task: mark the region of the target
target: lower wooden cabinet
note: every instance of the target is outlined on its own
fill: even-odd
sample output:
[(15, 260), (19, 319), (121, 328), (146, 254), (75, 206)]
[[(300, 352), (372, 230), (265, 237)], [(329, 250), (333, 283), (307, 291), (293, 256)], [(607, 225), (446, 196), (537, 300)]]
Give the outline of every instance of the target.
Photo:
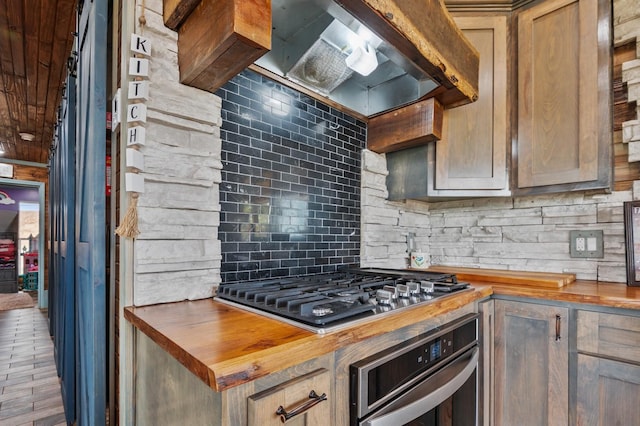
[(577, 351), (576, 424), (585, 426), (634, 425), (640, 424), (640, 317), (629, 315), (579, 310), (577, 314)]
[(290, 425), (318, 426), (330, 424), (331, 420), (331, 406), (327, 400), (332, 377), (328, 370), (322, 368), (250, 396), (247, 403), (248, 425), (253, 426), (273, 426), (280, 425), (285, 422)]
[(495, 300), (495, 314), (494, 347), (495, 352), (494, 377), (494, 425), (567, 425), (569, 408), (568, 397), (569, 387), (568, 308), (502, 300)]
[(587, 355), (578, 354), (576, 424), (583, 426), (632, 425), (640, 425), (640, 365)]

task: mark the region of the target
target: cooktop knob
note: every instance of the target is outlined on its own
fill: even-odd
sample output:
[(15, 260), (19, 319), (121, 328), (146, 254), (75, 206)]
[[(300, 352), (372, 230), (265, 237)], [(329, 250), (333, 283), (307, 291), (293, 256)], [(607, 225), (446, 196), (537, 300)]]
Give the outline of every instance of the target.
[(405, 284), (397, 284), (396, 288), (398, 297), (402, 298), (406, 298), (410, 297), (409, 285)]
[(412, 281), (408, 283), (407, 284), (409, 290), (410, 296), (416, 296), (420, 294), (420, 285), (418, 282)]
[(385, 289), (379, 289), (376, 293), (376, 299), (379, 305), (391, 305), (392, 299), (393, 301), (394, 296), (391, 292)]
[(388, 291), (393, 299), (397, 299), (398, 295), (398, 290), (397, 286), (385, 285), (383, 288), (383, 290)]
[(421, 281), (420, 285), (421, 289), (422, 292), (425, 293), (429, 294), (434, 292), (434, 283), (429, 281)]

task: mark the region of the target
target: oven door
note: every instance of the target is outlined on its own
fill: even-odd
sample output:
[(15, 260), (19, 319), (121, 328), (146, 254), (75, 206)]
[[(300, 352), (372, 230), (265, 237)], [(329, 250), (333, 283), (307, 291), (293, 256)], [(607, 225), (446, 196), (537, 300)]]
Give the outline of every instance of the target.
[(477, 374), (479, 351), (477, 346), (470, 349), (453, 361), (405, 392), (399, 397), (357, 424), (364, 426), (397, 426), (401, 425), (418, 426), (476, 426), (478, 417), (477, 402), (478, 385)]

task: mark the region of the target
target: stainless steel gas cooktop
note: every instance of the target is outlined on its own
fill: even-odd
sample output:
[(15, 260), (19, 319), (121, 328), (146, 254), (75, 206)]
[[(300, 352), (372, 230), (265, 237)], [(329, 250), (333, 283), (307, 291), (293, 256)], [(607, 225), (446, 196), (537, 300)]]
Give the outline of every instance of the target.
[(429, 303), (438, 298), (450, 296), (469, 288), (469, 283), (458, 282), (455, 275), (421, 271), (413, 271), (367, 268), (356, 268), (334, 273), (223, 284), (218, 289), (215, 300), (263, 315), (269, 316), (320, 334), (335, 330), (358, 321), (363, 321), (371, 317), (415, 305)]

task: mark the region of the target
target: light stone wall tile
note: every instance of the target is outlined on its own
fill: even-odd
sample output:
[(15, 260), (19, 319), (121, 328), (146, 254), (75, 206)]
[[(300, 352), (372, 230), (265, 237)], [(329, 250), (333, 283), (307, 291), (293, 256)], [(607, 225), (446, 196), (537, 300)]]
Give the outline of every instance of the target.
[(638, 140), (628, 142), (628, 161), (631, 162), (635, 162), (640, 161), (640, 135), (638, 135)]
[(600, 203), (597, 208), (597, 223), (622, 223), (624, 220), (624, 216), (623, 205), (618, 203)]
[(177, 263), (178, 261), (191, 262), (201, 262), (210, 259), (221, 259), (220, 246), (219, 240), (148, 240), (141, 239), (137, 241), (135, 256), (135, 261), (136, 265), (141, 265), (159, 263)]
[(630, 189), (626, 191), (617, 191), (610, 193), (596, 193), (588, 197), (594, 201), (592, 202), (601, 203), (622, 203), (626, 201), (631, 201), (633, 193)]
[(386, 185), (386, 177), (382, 175), (376, 174), (369, 172), (362, 172), (361, 178), (362, 180), (362, 188), (370, 189), (374, 189), (378, 192), (383, 193), (383, 197), (386, 199), (388, 197), (388, 193)]
[(608, 282), (626, 282), (626, 263), (618, 263), (620, 264), (602, 265), (598, 265), (598, 280)]
[(210, 181), (208, 185), (196, 186), (176, 183), (150, 180), (145, 182), (145, 191), (144, 196), (140, 196), (138, 204), (141, 207), (160, 207), (177, 209), (211, 211), (220, 212), (219, 199), (219, 192), (211, 189), (216, 185)]
[(503, 239), (503, 232), (501, 227), (478, 226), (476, 227), (471, 227), (467, 229), (462, 231), (462, 235), (468, 236), (474, 240), (472, 241), (485, 242), (501, 242)]
[(378, 154), (374, 152), (367, 149), (364, 149), (362, 153), (363, 172), (370, 172), (384, 176), (388, 176), (388, 171), (386, 165), (386, 156), (383, 154)]
[[(220, 280), (221, 249), (218, 234), (220, 206), (218, 185), (221, 181), (221, 99), (214, 94), (180, 84), (177, 53), (177, 34), (163, 25), (161, 0), (147, 0), (145, 12), (146, 23), (144, 27), (137, 26), (136, 33), (150, 39), (152, 47), (149, 78), (150, 92), (147, 102), (146, 145), (139, 148), (145, 159), (145, 191), (138, 199), (138, 222), (141, 233), (134, 241), (134, 281), (133, 286), (134, 304), (141, 305), (211, 297)], [(141, 3), (136, 3), (136, 14), (141, 10)], [(126, 84), (122, 89), (126, 97)]]
[(436, 256), (432, 256), (430, 264), (433, 265), (451, 266), (470, 267), (474, 267), (478, 265), (479, 259), (476, 257), (458, 257)]
[[(628, 98), (629, 101), (632, 101), (640, 99), (640, 79), (635, 79), (627, 82), (627, 86)], [(639, 33), (640, 35), (640, 30)]]
[(631, 144), (634, 142), (640, 141), (640, 120), (630, 120), (622, 123), (622, 138), (623, 142)]
[(513, 200), (509, 198), (483, 198), (481, 199), (461, 200), (441, 202), (436, 202), (429, 204), (429, 211), (436, 213), (442, 211), (450, 212), (453, 211), (461, 211), (468, 212), (486, 210), (508, 209), (513, 207)]
[(167, 272), (163, 271), (156, 273), (140, 274), (137, 278), (136, 286), (134, 292), (134, 305), (139, 306), (176, 301), (177, 300), (195, 300), (213, 297), (215, 289), (220, 281), (219, 270), (212, 269), (210, 270), (190, 270), (175, 272)]
[(640, 59), (633, 59), (635, 60), (628, 61), (622, 64), (622, 81), (626, 82), (630, 82), (636, 80), (640, 80)]
[(536, 259), (557, 260), (561, 260), (566, 259), (569, 246), (568, 242), (564, 243), (474, 243), (475, 256), (490, 257), (507, 257), (521, 259), (528, 259), (532, 258)]
[(532, 225), (542, 224), (543, 220), (541, 216), (529, 215), (522, 216), (514, 215), (509, 214), (503, 217), (492, 216), (490, 217), (478, 217), (477, 222), (478, 226), (509, 226)]

